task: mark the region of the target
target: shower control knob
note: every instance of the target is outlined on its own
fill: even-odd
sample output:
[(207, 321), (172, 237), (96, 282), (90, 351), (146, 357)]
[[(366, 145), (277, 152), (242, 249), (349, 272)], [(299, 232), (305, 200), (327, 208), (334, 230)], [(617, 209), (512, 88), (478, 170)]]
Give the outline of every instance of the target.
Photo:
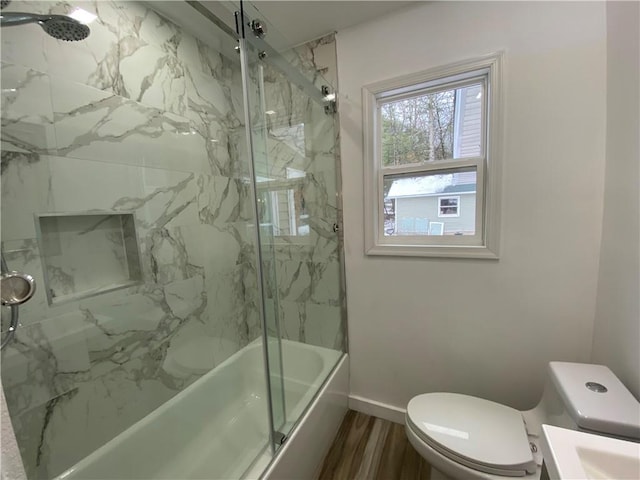
[(30, 275), (13, 271), (5, 273), (0, 276), (0, 280), (1, 304), (4, 306), (10, 306), (23, 304), (33, 297), (36, 286), (34, 278)]

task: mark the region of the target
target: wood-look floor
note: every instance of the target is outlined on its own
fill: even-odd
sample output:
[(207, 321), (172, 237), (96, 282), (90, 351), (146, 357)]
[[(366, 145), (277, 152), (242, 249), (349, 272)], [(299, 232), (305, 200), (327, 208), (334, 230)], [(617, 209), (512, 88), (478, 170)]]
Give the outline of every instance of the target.
[(431, 467), (413, 448), (408, 441), (402, 425), (349, 410), (329, 451), (324, 460), (318, 480), (427, 480), (431, 478)]

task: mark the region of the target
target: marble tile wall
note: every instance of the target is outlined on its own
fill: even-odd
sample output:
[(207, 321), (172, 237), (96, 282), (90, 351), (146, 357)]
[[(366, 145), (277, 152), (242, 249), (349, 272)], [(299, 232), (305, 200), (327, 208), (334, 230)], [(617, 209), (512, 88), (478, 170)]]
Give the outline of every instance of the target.
[[(34, 298), (20, 308), (20, 328), (12, 345), (2, 352), (2, 381), (29, 478), (52, 478), (139, 420), (260, 334), (253, 225), (242, 109), (241, 72), (235, 52), (221, 54), (141, 3), (104, 1), (13, 1), (7, 10), (65, 14), (77, 6), (98, 15), (87, 41), (72, 43), (53, 40), (35, 25), (2, 30), (1, 78), (2, 82), (1, 178), (2, 184), (2, 246), (9, 268), (33, 274), (39, 287)], [(337, 116), (328, 116), (280, 75), (267, 69), (265, 80), (266, 107), (279, 113), (270, 118), (263, 145), (269, 160), (262, 173), (275, 180), (287, 177), (287, 168), (303, 171), (302, 193), (309, 216), (309, 234), (299, 238), (277, 238), (269, 245), (265, 268), (271, 272), (267, 300), (276, 303), (283, 337), (336, 349), (343, 349), (344, 290), (341, 285), (338, 238), (331, 227), (340, 216), (335, 173), (339, 166)], [(121, 290), (50, 305), (47, 300), (41, 248), (33, 215), (111, 212), (134, 215), (143, 282)], [(335, 83), (335, 42), (332, 35), (289, 52), (290, 61), (314, 76), (318, 84)], [(83, 288), (74, 272), (58, 268), (56, 282), (75, 291)], [(7, 327), (7, 309), (3, 309), (3, 328)]]
[[(264, 161), (255, 167), (264, 180), (257, 189), (281, 188), (290, 176), (290, 171), (304, 172), (301, 179), (297, 179), (309, 226), (308, 234), (273, 238), (271, 252), (265, 256), (268, 271), (273, 271), (268, 278), (267, 298), (275, 301), (280, 321), (280, 335), (285, 338), (343, 351), (346, 314), (345, 291), (342, 283), (339, 234), (333, 232), (333, 224), (342, 219), (336, 173), (340, 170), (338, 115), (326, 115), (323, 107), (312, 100), (276, 70), (266, 65), (264, 74), (266, 110), (272, 112), (267, 118)], [(330, 35), (303, 45), (283, 54), (291, 63), (305, 72), (318, 88), (325, 84), (334, 90), (337, 84), (335, 35)]]
[[(36, 24), (2, 30), (2, 129), (1, 133), (2, 245), (9, 268), (33, 274), (38, 284), (37, 295), (20, 309), (20, 327), (15, 339), (2, 355), (2, 382), (29, 478), (53, 478), (153, 410), (260, 334), (256, 299), (255, 255), (246, 161), (237, 143), (244, 141), (239, 60), (234, 52), (223, 55), (140, 3), (101, 1), (39, 2), (13, 1), (7, 10), (65, 14), (77, 6), (98, 15), (87, 41), (70, 43), (50, 39)], [(142, 283), (121, 290), (50, 305), (47, 300), (41, 249), (34, 214), (105, 212), (129, 213), (135, 217)], [(56, 285), (67, 285), (69, 291), (81, 291), (85, 283), (74, 268), (56, 268)], [(100, 283), (101, 268), (93, 268), (94, 281)], [(77, 261), (96, 266), (89, 257)]]

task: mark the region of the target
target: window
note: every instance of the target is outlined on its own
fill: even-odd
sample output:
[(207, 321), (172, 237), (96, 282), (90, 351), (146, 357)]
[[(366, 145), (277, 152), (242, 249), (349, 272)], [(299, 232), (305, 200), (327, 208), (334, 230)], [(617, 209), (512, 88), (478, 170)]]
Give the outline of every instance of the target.
[(458, 196), (449, 196), (445, 197), (438, 197), (438, 217), (459, 217), (460, 215), (459, 211), (460, 197)]
[(500, 176), (500, 95), (499, 84), (502, 55), (496, 54), (370, 85), (363, 88), (363, 119), (365, 130), (365, 229), (366, 253), (373, 255), (404, 255), (491, 258), (497, 258), (499, 231), (498, 213)]

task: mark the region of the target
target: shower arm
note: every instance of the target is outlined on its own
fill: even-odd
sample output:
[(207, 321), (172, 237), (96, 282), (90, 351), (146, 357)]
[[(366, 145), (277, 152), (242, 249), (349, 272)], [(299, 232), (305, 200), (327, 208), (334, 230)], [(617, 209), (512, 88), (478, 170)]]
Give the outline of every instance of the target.
[(22, 12), (4, 12), (0, 14), (0, 26), (16, 26), (47, 21), (66, 17), (62, 15), (44, 15)]

